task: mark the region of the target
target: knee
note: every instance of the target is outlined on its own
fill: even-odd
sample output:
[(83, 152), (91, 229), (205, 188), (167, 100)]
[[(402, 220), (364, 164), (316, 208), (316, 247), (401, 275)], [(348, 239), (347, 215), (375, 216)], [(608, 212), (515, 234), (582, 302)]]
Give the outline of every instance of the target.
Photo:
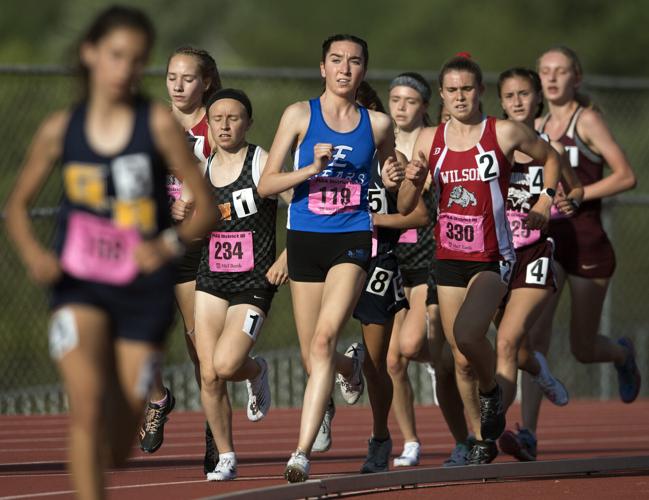
[(398, 378), (402, 377), (405, 371), (406, 366), (401, 359), (399, 355), (389, 353), (386, 360), (387, 367), (387, 371), (391, 378)]
[(470, 364), (466, 358), (460, 353), (456, 352), (454, 355), (454, 367), (455, 373), (459, 376), (463, 378), (474, 378), (473, 370)]
[(515, 360), (517, 359), (518, 345), (510, 339), (504, 338), (497, 338), (497, 353), (498, 359)]
[(422, 346), (422, 342), (418, 339), (409, 338), (405, 338), (400, 342), (400, 346), (401, 354), (405, 357), (409, 359), (414, 359), (418, 355), (420, 350)]
[(582, 363), (586, 364), (594, 362), (594, 350), (593, 345), (589, 343), (579, 342), (571, 342), (571, 351), (576, 360)]
[(70, 405), (71, 409), (70, 415), (71, 425), (77, 429), (90, 433), (98, 433), (102, 423), (102, 405), (100, 401), (93, 397), (89, 397), (76, 401), (72, 400)]
[(316, 330), (311, 343), (310, 356), (310, 361), (327, 361), (332, 360), (336, 345), (335, 344), (335, 334), (327, 329)]
[(215, 378), (223, 380), (231, 380), (234, 376), (239, 367), (235, 365), (232, 359), (224, 359), (223, 357), (219, 357), (214, 359), (214, 370)]
[(218, 377), (214, 365), (210, 366), (206, 363), (201, 363), (200, 367), (201, 389), (209, 393), (212, 393), (216, 391), (217, 381)]

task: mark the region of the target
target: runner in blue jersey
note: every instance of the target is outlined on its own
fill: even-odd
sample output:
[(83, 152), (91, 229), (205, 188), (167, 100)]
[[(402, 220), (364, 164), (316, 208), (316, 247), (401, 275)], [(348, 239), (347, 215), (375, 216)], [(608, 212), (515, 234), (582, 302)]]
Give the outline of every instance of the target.
[[(286, 466), (285, 476), (291, 483), (308, 479), (310, 453), (330, 399), (336, 371), (344, 399), (349, 403), (355, 403), (364, 387), (361, 370), (364, 355), (363, 346), (353, 343), (344, 356), (336, 352), (336, 343), (341, 329), (353, 311), (365, 281), (370, 258), (372, 221), (367, 197), (372, 161), (376, 149), (381, 164), (389, 163), (382, 173), (387, 188), (394, 188), (403, 176), (403, 168), (394, 159), (394, 138), (391, 121), (386, 115), (365, 109), (355, 104), (356, 92), (365, 75), (368, 59), (367, 43), (354, 35), (334, 35), (323, 42), (320, 70), (325, 83), (325, 90), (319, 98), (293, 104), (285, 109), (257, 190), (261, 196), (270, 196), (295, 187), (289, 211), (287, 242), (288, 265), (294, 312), (303, 362), (309, 377), (304, 398), (298, 447)], [(295, 147), (294, 171), (281, 172), (286, 155)]]
[[(33, 281), (52, 287), (51, 307), (50, 352), (61, 373), (70, 405), (69, 466), (78, 498), (103, 499), (103, 471), (108, 466), (123, 463), (131, 451), (163, 343), (172, 318), (175, 269), (170, 260), (182, 253), (182, 245), (204, 235), (216, 220), (209, 208), (209, 192), (195, 165), (182, 131), (165, 106), (152, 103), (137, 94), (139, 80), (154, 39), (153, 25), (143, 12), (129, 7), (109, 7), (96, 18), (84, 36), (79, 47), (80, 65), (86, 91), (81, 101), (70, 110), (58, 111), (45, 120), (36, 134), (7, 205), (7, 229)], [(54, 252), (43, 247), (34, 234), (27, 209), (59, 162), (63, 185)], [(184, 180), (194, 194), (197, 213), (186, 225), (171, 228), (165, 183), (168, 172)]]

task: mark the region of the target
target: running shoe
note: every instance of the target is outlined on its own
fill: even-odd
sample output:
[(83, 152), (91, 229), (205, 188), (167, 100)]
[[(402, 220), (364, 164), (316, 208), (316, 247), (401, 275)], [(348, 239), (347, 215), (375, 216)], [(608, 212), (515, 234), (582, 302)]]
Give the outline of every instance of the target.
[(368, 440), (368, 453), (364, 463), (360, 471), (362, 473), (368, 473), (387, 472), (389, 468), (389, 459), (392, 449), (392, 441), (390, 437), (383, 441), (378, 441), (373, 437)]
[(206, 421), (205, 426), (205, 452), (203, 464), (204, 470), (204, 474), (208, 475), (207, 474), (211, 472), (216, 468), (218, 456), (218, 451), (215, 444), (211, 430), (208, 423)]
[(213, 471), (207, 474), (207, 481), (227, 481), (235, 479), (237, 476), (237, 462), (235, 454), (232, 452), (219, 455), (219, 460)]
[(475, 446), (475, 441), (469, 443), (468, 441), (464, 443), (457, 443), (450, 455), (447, 459), (443, 462), (442, 467), (451, 467), (469, 465), (469, 455), (474, 444)]
[(312, 449), (313, 452), (325, 452), (329, 450), (332, 444), (331, 429), (332, 421), (335, 415), (336, 410), (333, 398), (330, 399), (327, 407), (320, 427), (314, 443)]
[(557, 406), (564, 406), (568, 404), (569, 400), (569, 395), (567, 390), (561, 381), (554, 377), (550, 371), (546, 359), (541, 352), (535, 351), (534, 356), (537, 360), (540, 366), (540, 373), (532, 379), (537, 383), (543, 392), (547, 399)]
[(522, 429), (517, 425), (517, 431), (515, 432), (508, 430), (503, 433), (498, 442), (501, 451), (516, 458), (520, 461), (536, 461), (537, 453), (537, 440), (533, 432), (527, 429)]
[(247, 416), (250, 421), (258, 421), (264, 418), (267, 414), (270, 408), (271, 402), (271, 393), (268, 374), (268, 365), (264, 358), (260, 357), (255, 357), (254, 359), (260, 367), (260, 373), (254, 379), (246, 381), (248, 395)]
[(394, 458), (393, 463), (393, 467), (398, 467), (415, 466), (419, 464), (420, 456), (420, 443), (415, 441), (405, 442), (403, 450), (399, 457)]
[(481, 423), (481, 435), (483, 440), (489, 440), (494, 441), (498, 439), (505, 429), (506, 424), (505, 411), (502, 404), (502, 390), (498, 384), (489, 394), (484, 394), (479, 390), (480, 415)]
[(636, 363), (635, 354), (635, 349), (632, 340), (627, 337), (619, 338), (617, 343), (629, 351), (629, 353), (624, 364), (620, 366), (615, 365), (618, 375), (619, 392), (621, 399), (624, 403), (632, 403), (637, 397), (639, 393), (641, 385), (641, 376)]
[(336, 376), (343, 398), (348, 404), (352, 405), (356, 403), (362, 394), (364, 389), (364, 380), (362, 372), (362, 367), (365, 355), (365, 346), (361, 343), (354, 343), (349, 346), (344, 355), (352, 359), (353, 368), (351, 377), (347, 378), (340, 374)]
[(427, 363), (425, 364), (427, 373), (430, 375), (432, 384), (433, 400), (434, 404), (439, 407), (439, 403), (436, 392), (436, 381), (435, 370), (431, 363)]
[(166, 403), (161, 405), (155, 403), (149, 402), (145, 412), (145, 418), (139, 433), (141, 450), (147, 453), (154, 453), (160, 448), (163, 443), (164, 437), (164, 424), (168, 421), (168, 416), (175, 406), (175, 399), (169, 389), (165, 387), (166, 395)]
[(490, 440), (486, 440), (484, 441), (476, 441), (469, 453), (467, 459), (467, 465), (478, 465), (491, 463), (498, 455), (498, 449), (495, 442)]
[(291, 483), (303, 482), (307, 480), (308, 478), (310, 467), (310, 462), (306, 455), (301, 451), (293, 452), (285, 468), (284, 476), (287, 481)]

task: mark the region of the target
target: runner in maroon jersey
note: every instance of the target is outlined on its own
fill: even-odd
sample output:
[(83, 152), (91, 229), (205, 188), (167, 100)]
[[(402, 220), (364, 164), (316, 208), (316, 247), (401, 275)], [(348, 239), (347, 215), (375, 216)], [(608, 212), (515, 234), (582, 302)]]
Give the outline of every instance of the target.
[[(548, 102), (549, 114), (537, 121), (537, 129), (562, 143), (567, 151), (571, 165), (584, 186), (584, 200), (576, 216), (569, 218), (558, 218), (553, 214), (548, 233), (556, 242), (555, 253), (558, 291), (548, 305), (530, 333), (533, 350), (547, 353), (554, 315), (566, 278), (570, 285), (571, 301), (570, 343), (573, 354), (581, 363), (614, 362), (618, 373), (620, 396), (624, 402), (633, 402), (640, 390), (640, 375), (635, 363), (634, 346), (629, 338), (621, 338), (616, 342), (598, 333), (601, 312), (608, 285), (615, 266), (615, 254), (600, 221), (601, 199), (633, 188), (636, 183), (635, 175), (624, 153), (613, 137), (601, 114), (579, 90), (583, 75), (581, 64), (576, 54), (568, 47), (555, 47), (542, 54), (538, 61), (538, 65), (544, 94)], [(524, 393), (530, 396), (523, 399), (523, 426), (535, 433), (537, 425), (541, 396), (538, 390), (525, 374), (523, 380)], [(559, 189), (558, 204), (566, 204), (565, 196)], [(604, 163), (611, 167), (611, 175), (603, 176)]]
[(458, 385), (470, 423), (478, 440), (471, 450), (469, 462), (474, 464), (491, 462), (497, 454), (495, 441), (505, 430), (505, 418), (500, 388), (495, 379), (495, 353), (486, 335), (494, 313), (505, 295), (515, 259), (515, 252), (505, 210), (505, 203), (514, 150), (518, 150), (530, 156), (545, 169), (544, 188), (538, 202), (530, 210), (525, 223), (530, 230), (541, 229), (547, 223), (559, 172), (559, 158), (555, 151), (529, 128), (515, 122), (483, 116), (479, 109), (480, 97), (484, 89), (480, 67), (468, 57), (457, 56), (446, 63), (439, 73), (440, 94), (451, 115), (450, 122), (421, 133), (415, 146), (414, 160), (407, 165), (406, 178), (400, 187), (398, 203), (401, 213), (407, 213), (414, 208), (424, 183), (427, 167), (432, 171), (438, 197), (438, 220), (436, 228), (437, 288), (443, 328), (454, 354)]
[[(168, 60), (166, 78), (166, 85), (171, 104), (172, 113), (185, 131), (191, 149), (196, 160), (201, 166), (201, 172), (211, 150), (207, 119), (204, 105), (208, 96), (221, 87), (221, 81), (215, 61), (206, 51), (187, 46), (183, 46), (175, 50)], [(189, 246), (186, 253), (178, 263), (175, 290), (176, 301), (182, 317), (186, 334), (185, 339), (189, 355), (194, 365), (196, 380), (200, 381), (198, 358), (196, 353), (194, 335), (194, 299), (197, 269), (201, 253), (201, 242)], [(159, 449), (164, 440), (164, 425), (175, 403), (174, 398), (170, 390), (164, 387), (161, 374), (157, 375), (152, 391), (144, 422), (140, 434), (140, 446), (143, 451), (153, 453)], [(186, 188), (183, 193), (183, 182), (173, 175), (167, 175), (167, 189), (173, 220), (179, 224), (193, 209), (192, 197)], [(212, 437), (206, 425), (206, 448), (204, 469), (206, 473), (214, 469), (215, 463)]]
[[(553, 268), (553, 253), (554, 243), (543, 230), (528, 230), (522, 222), (531, 208), (537, 201), (543, 186), (543, 168), (539, 166), (526, 155), (517, 151), (514, 155), (514, 160), (507, 201), (507, 216), (510, 222), (516, 254), (516, 266), (510, 282), (510, 293), (495, 318), (498, 326), (497, 343), (497, 379), (503, 390), (503, 404), (507, 409), (515, 399), (519, 367), (530, 374), (549, 400), (560, 407), (568, 403), (568, 393), (563, 384), (551, 374), (543, 354), (537, 352), (531, 353), (525, 346), (526, 335), (556, 290)], [(523, 68), (513, 68), (501, 73), (497, 87), (505, 117), (524, 124), (533, 129), (535, 118), (541, 115), (543, 106), (541, 83), (537, 72)], [(536, 459), (536, 436), (524, 427), (517, 434), (508, 430), (499, 438), (499, 446), (502, 451), (529, 460)], [(561, 155), (562, 184), (570, 189), (566, 196), (572, 201), (561, 208), (566, 215), (573, 215), (583, 196), (583, 188), (569, 164), (563, 146), (554, 140), (550, 143)]]

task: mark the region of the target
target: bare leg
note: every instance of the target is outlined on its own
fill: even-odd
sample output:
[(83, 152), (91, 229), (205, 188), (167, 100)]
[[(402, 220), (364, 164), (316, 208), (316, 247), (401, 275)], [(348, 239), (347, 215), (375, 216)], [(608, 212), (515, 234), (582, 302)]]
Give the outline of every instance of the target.
[(366, 379), (367, 387), (373, 418), (373, 429), (372, 436), (380, 440), (387, 439), (390, 435), (388, 427), (388, 417), (392, 400), (392, 382), (387, 372), (386, 361), (387, 353), (392, 327), (392, 320), (385, 324), (372, 324), (362, 325), (363, 336), (366, 352), (363, 368), (363, 372)]

